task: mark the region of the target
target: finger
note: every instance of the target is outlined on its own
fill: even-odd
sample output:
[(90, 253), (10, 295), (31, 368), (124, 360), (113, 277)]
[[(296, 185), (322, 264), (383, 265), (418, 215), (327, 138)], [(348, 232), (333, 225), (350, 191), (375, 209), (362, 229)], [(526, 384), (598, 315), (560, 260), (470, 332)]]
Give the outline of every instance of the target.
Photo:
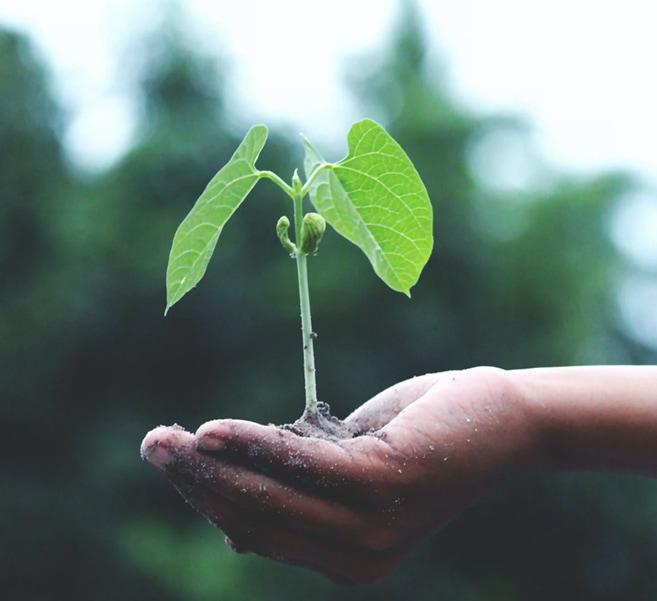
[(217, 457), (196, 451), (193, 438), (189, 433), (174, 428), (161, 428), (147, 435), (144, 445), (145, 453), (151, 461), (156, 456), (173, 485), (200, 511), (215, 522), (224, 524), (230, 521), (230, 508), (236, 506), (254, 518), (265, 516), (278, 522), (286, 527), (299, 528), (323, 537), (380, 541), (382, 537), (381, 525), (377, 520), (380, 506), (370, 506), (361, 498), (359, 507), (349, 506), (332, 499), (313, 495), (280, 482), (266, 475), (229, 463)]
[(484, 400), (490, 393), (485, 383), (463, 375), (465, 372), (442, 372), (414, 402), (405, 407), (396, 418), (381, 429), (386, 441), (405, 456), (425, 457), (438, 452), (453, 453), (454, 448), (459, 448), (459, 444), (464, 438), (470, 443), (474, 438), (480, 426), (474, 419), (471, 408), (472, 398)]
[(319, 539), (306, 533), (293, 530), (284, 530), (270, 523), (261, 524), (254, 528), (252, 523), (240, 523), (239, 527), (231, 529), (225, 541), (237, 552), (255, 553), (286, 564), (309, 568), (324, 574), (339, 584), (363, 584), (379, 581), (394, 570), (420, 539), (412, 538), (386, 548), (369, 548), (354, 541), (337, 541), (325, 538)]
[[(148, 433), (142, 444), (141, 451), (144, 458), (166, 472), (173, 484), (192, 506), (226, 534), (226, 542), (236, 551), (242, 553), (255, 553), (282, 562), (317, 570), (340, 582), (348, 581), (345, 569), (341, 564), (342, 553), (336, 552), (334, 541), (318, 542), (315, 537), (307, 533), (298, 533), (292, 529), (285, 530), (270, 525), (281, 521), (269, 519), (261, 511), (253, 513), (253, 503), (245, 503), (240, 507), (226, 498), (227, 487), (220, 482), (198, 479), (190, 475), (207, 472), (207, 457), (203, 458), (194, 451), (191, 434), (172, 428), (160, 427)], [(267, 477), (259, 476), (259, 491), (265, 490)], [(233, 481), (246, 480), (240, 473)], [(237, 482), (241, 487), (245, 482)], [(222, 470), (226, 476), (228, 470)]]
[(194, 436), (179, 426), (176, 425), (172, 426), (160, 426), (148, 432), (143, 440), (140, 448), (140, 452), (142, 459), (146, 460), (159, 469), (165, 469), (167, 465), (171, 462), (174, 454), (180, 452), (184, 452), (185, 449), (193, 449), (195, 444)]
[[(288, 564), (313, 569), (341, 584), (358, 584), (378, 581), (391, 572), (407, 554), (409, 545), (390, 544), (379, 536), (381, 528), (370, 529), (376, 536), (366, 536), (362, 527), (347, 528), (343, 514), (331, 514), (334, 518), (327, 519), (326, 513), (320, 516), (315, 512), (300, 511), (297, 503), (284, 503), (280, 513), (273, 508), (277, 505), (275, 495), (269, 498), (265, 512), (259, 501), (254, 503), (243, 501), (249, 498), (248, 478), (237, 478), (237, 486), (246, 491), (239, 505), (228, 499), (231, 495), (218, 495), (215, 483), (198, 479), (189, 475), (207, 472), (207, 467), (195, 465), (183, 470), (181, 462), (186, 455), (177, 454), (166, 470), (169, 479), (191, 505), (227, 535), (229, 544), (237, 551), (243, 553), (255, 553)], [(259, 481), (256, 487), (266, 486)], [(318, 503), (311, 501), (315, 510)], [(290, 510), (286, 516), (286, 506)]]
[(377, 482), (385, 482), (386, 476), (395, 474), (395, 460), (385, 443), (374, 436), (362, 436), (337, 443), (315, 438), (305, 438), (287, 430), (238, 420), (217, 420), (201, 425), (196, 434), (197, 449), (203, 452), (214, 452), (251, 469), (271, 476), (287, 484), (302, 487), (307, 490), (321, 491), (330, 496), (332, 491), (349, 491), (355, 496), (372, 491)]
[(244, 552), (253, 552), (290, 564), (308, 567), (321, 572), (338, 582), (349, 583), (373, 582), (388, 574), (408, 552), (410, 542), (399, 544), (400, 539), (388, 525), (371, 517), (377, 512), (362, 514), (292, 491), (267, 477), (228, 465), (194, 449), (194, 437), (180, 428), (158, 428), (147, 435), (142, 446), (143, 457), (163, 469), (173, 484), (192, 505), (232, 539), (237, 550)]
[(395, 418), (405, 408), (423, 395), (441, 378), (445, 377), (448, 372), (436, 374), (428, 374), (412, 378), (396, 384), (381, 392), (352, 412), (344, 421), (353, 430), (360, 433), (365, 433), (378, 430)]
[(188, 501), (226, 534), (232, 547), (240, 553), (254, 553), (285, 563), (309, 568), (322, 572), (334, 580), (346, 584), (375, 581), (391, 571), (401, 560), (405, 546), (399, 544), (397, 537), (381, 537), (382, 527), (363, 529), (360, 524), (355, 528), (351, 528), (336, 514), (321, 517), (319, 521), (314, 520), (315, 511), (308, 514), (292, 512), (294, 519), (286, 519), (285, 513), (272, 516), (271, 505), (263, 512), (261, 507), (256, 508), (250, 503), (235, 504), (227, 501), (216, 504), (216, 495), (211, 491), (200, 492), (196, 489)]

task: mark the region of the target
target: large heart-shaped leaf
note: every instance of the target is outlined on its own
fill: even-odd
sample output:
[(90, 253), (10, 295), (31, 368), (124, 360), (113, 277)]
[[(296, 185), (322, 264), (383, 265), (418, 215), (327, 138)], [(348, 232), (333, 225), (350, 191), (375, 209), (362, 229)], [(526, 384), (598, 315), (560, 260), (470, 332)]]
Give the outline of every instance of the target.
[(260, 177), (260, 173), (255, 167), (255, 163), (267, 139), (267, 127), (257, 124), (250, 129), (230, 160), (212, 179), (176, 232), (170, 253), (166, 277), (167, 293), (167, 304), (165, 313), (200, 281), (204, 274), (224, 225), (249, 193)]
[(376, 122), (366, 119), (353, 125), (348, 134), (348, 156), (336, 164), (328, 164), (308, 141), (304, 140), (306, 153), (304, 165), (307, 179), (319, 168), (312, 181), (309, 192), (313, 203), (317, 210), (336, 231), (363, 250), (377, 274), (390, 288), (410, 295), (410, 288), (418, 281), (420, 274), (430, 255), (433, 245), (432, 207), (426, 190), (413, 164), (397, 142)]

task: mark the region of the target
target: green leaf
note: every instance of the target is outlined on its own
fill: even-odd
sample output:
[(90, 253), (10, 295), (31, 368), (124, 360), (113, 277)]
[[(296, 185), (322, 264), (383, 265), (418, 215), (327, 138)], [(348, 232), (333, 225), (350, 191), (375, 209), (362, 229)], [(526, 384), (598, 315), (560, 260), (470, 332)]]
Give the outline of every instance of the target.
[(267, 128), (263, 125), (256, 125), (251, 128), (227, 164), (214, 176), (176, 232), (170, 253), (166, 277), (167, 295), (167, 304), (165, 313), (200, 281), (204, 274), (224, 225), (250, 192), (260, 177), (260, 173), (255, 167), (255, 163), (267, 139)]
[(426, 190), (413, 164), (397, 142), (377, 123), (366, 119), (353, 125), (348, 135), (348, 156), (336, 164), (327, 163), (308, 141), (304, 140), (306, 153), (304, 164), (307, 178), (311, 183), (309, 193), (316, 209), (336, 231), (360, 248), (368, 258), (377, 274), (389, 287), (410, 296), (410, 289), (417, 281), (431, 253), (433, 245), (432, 207)]

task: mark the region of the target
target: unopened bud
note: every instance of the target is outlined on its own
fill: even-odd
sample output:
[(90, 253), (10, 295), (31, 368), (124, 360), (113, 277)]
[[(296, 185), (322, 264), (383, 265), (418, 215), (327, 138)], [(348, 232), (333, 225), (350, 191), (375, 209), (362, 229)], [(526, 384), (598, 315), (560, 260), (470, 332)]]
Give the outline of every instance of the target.
[(326, 223), (324, 218), (317, 213), (307, 213), (303, 218), (301, 232), (301, 239), (300, 250), (307, 254), (312, 254), (316, 252), (326, 229)]
[(296, 168), (295, 170), (292, 179), (292, 187), (294, 191), (297, 195), (300, 195), (302, 190), (303, 186), (302, 182), (298, 174), (298, 170)]
[(290, 222), (288, 218), (283, 215), (278, 221), (276, 227), (276, 231), (279, 239), (284, 248), (291, 253), (296, 253), (296, 249), (295, 245), (291, 242), (289, 238), (288, 231), (290, 226)]

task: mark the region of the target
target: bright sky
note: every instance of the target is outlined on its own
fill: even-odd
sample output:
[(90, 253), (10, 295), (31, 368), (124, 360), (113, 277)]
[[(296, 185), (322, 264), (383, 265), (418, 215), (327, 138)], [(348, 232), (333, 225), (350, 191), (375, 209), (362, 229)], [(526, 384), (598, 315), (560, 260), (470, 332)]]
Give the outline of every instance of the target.
[[(650, 0), (552, 0), (548, 4), (519, 0), (454, 0), (450, 2), (419, 0), (427, 16), (426, 27), (437, 51), (446, 58), (453, 90), (470, 105), (483, 111), (502, 109), (519, 113), (530, 118), (540, 150), (553, 162), (584, 169), (621, 165), (635, 168), (657, 180), (657, 119), (654, 114), (657, 101), (655, 10)], [(214, 40), (232, 62), (232, 77), (242, 101), (254, 107), (265, 118), (295, 120), (308, 135), (329, 123), (331, 131), (342, 131), (351, 117), (346, 97), (340, 90), (341, 71), (349, 58), (377, 49), (396, 16), (396, 0), (334, 0), (318, 3), (301, 0), (188, 0), (181, 3), (197, 17), (204, 40)], [(158, 0), (17, 0), (0, 3), (0, 21), (17, 25), (34, 35), (60, 78), (64, 100), (77, 111), (69, 141), (76, 155), (101, 163), (122, 147), (130, 130), (115, 81), (125, 55), (121, 51), (131, 32), (143, 31)]]
[[(532, 141), (540, 155), (559, 168), (588, 172), (618, 167), (638, 172), (649, 186), (629, 204), (611, 233), (641, 269), (657, 270), (657, 97), (655, 16), (657, 11), (652, 0), (553, 0), (539, 3), (522, 0), (419, 0), (434, 53), (446, 61), (450, 83), (457, 98), (479, 113), (502, 111), (527, 118), (533, 129)], [(340, 83), (345, 65), (366, 53), (376, 52), (397, 15), (397, 0), (333, 0), (319, 3), (306, 0), (180, 0), (193, 14), (203, 44), (213, 46), (229, 59), (231, 83), (240, 102), (265, 122), (290, 121), (311, 138), (342, 139), (352, 119), (364, 116), (354, 114)], [(74, 119), (66, 140), (72, 155), (81, 164), (95, 168), (111, 162), (129, 143), (132, 125), (130, 108), (118, 82), (126, 59), (126, 44), (134, 34), (148, 30), (159, 0), (6, 0), (0, 4), (0, 23), (17, 26), (32, 35), (55, 71), (59, 94)], [(653, 314), (657, 303), (657, 285), (643, 289), (643, 307)], [(640, 332), (645, 330), (641, 310), (629, 310)], [(657, 324), (649, 339), (657, 346)]]

